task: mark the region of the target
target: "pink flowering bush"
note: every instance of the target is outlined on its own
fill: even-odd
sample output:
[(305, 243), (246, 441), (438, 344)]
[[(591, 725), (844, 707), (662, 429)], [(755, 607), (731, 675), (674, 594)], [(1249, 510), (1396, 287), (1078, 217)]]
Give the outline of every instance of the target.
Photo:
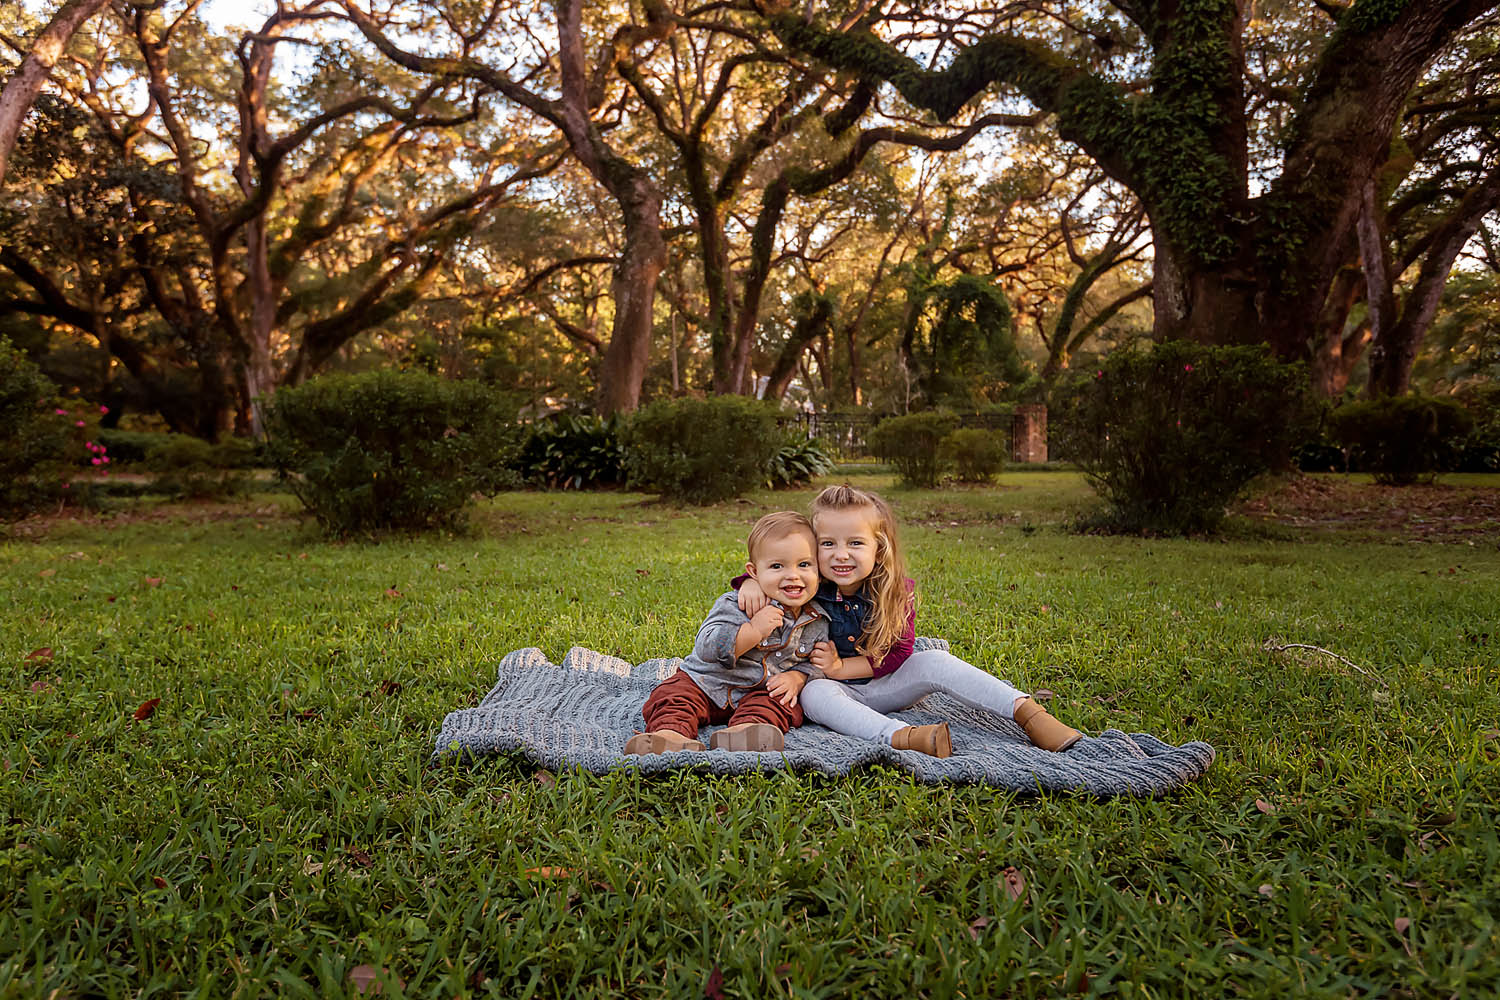
[(1261, 473), (1288, 466), (1291, 446), (1304, 438), (1312, 413), (1303, 367), (1279, 364), (1264, 347), (1215, 347), (1173, 340), (1148, 351), (1120, 351), (1110, 355), (1099, 370), (1063, 383), (1053, 396), (1050, 418), (1056, 453), (1078, 464), (1107, 505), (1101, 526), (1111, 530), (1165, 535), (1214, 531), (1225, 517), (1225, 508)]

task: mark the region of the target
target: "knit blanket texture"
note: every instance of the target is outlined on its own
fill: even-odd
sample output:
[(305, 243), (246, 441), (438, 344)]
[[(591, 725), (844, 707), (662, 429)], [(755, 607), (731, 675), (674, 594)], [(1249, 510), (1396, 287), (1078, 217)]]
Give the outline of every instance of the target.
[[(679, 669), (680, 658), (653, 659), (637, 664), (576, 646), (556, 665), (538, 648), (523, 648), (507, 654), (498, 666), (496, 683), (477, 707), (448, 713), (436, 741), (434, 760), (515, 752), (550, 770), (582, 769), (597, 774), (624, 767), (649, 775), (684, 767), (716, 774), (734, 774), (783, 768), (846, 776), (859, 766), (880, 764), (903, 770), (924, 783), (982, 784), (1018, 792), (1076, 791), (1101, 795), (1158, 795), (1202, 776), (1216, 756), (1212, 747), (1196, 740), (1176, 747), (1148, 734), (1111, 729), (1083, 739), (1063, 753), (1035, 749), (1014, 722), (963, 705), (942, 694), (933, 694), (894, 716), (914, 726), (947, 721), (952, 730), (954, 753), (946, 760), (845, 736), (810, 722), (786, 734), (784, 753), (689, 751), (640, 756), (623, 756), (624, 743), (643, 726), (642, 707), (650, 689)], [(916, 649), (947, 648), (946, 640), (918, 637)], [(712, 728), (705, 728), (698, 737), (707, 745)]]

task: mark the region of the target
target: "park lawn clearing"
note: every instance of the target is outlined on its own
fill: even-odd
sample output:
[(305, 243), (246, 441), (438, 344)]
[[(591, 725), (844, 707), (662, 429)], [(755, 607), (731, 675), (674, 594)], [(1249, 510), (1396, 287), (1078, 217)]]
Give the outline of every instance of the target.
[(1500, 986), (1500, 702), (1495, 609), (1500, 586), (1497, 534), (1482, 529), (1455, 543), (1236, 521), (1224, 541), (1076, 536), (1060, 526), (1089, 495), (1076, 474), (1006, 473), (995, 488), (904, 492), (880, 474), (856, 477), (895, 502), (922, 600), (918, 628), (1025, 687), (1051, 690), (1053, 714), (1092, 733), (1109, 727), (1213, 744), (1219, 756), (1202, 780), (1160, 800), (1004, 793), (981, 787), (923, 786), (882, 768), (839, 779), (780, 773), (735, 777), (550, 774), (509, 755), (477, 767), (426, 765), (443, 713), (481, 698), (505, 652), (536, 645), (556, 658), (576, 644), (634, 661), (686, 651), (706, 608), (743, 561), (743, 535), (761, 512), (805, 505), (811, 492), (767, 493), (701, 510), (678, 510), (630, 493), (505, 494), (478, 509), (471, 534), (354, 545), (323, 542), (281, 496), (256, 496), (235, 516), (195, 517), (192, 506), (152, 506), (152, 516), (28, 522), (0, 543), (0, 652), (12, 665), (0, 710), (0, 994), (323, 996), (381, 983), (384, 996), (1050, 995), (1492, 995)]

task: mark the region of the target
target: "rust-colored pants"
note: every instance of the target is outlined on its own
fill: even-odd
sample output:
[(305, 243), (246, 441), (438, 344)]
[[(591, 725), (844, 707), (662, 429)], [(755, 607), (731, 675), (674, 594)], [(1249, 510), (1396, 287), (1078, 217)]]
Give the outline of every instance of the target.
[(669, 730), (696, 741), (701, 724), (770, 723), (784, 732), (803, 723), (803, 713), (800, 706), (789, 708), (762, 688), (744, 693), (732, 710), (714, 705), (687, 673), (679, 671), (653, 689), (643, 708), (646, 732)]

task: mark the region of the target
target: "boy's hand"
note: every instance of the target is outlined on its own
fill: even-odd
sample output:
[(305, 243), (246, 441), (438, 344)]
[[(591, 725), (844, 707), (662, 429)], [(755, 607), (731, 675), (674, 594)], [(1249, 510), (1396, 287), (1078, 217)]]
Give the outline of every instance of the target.
[(826, 640), (816, 643), (809, 655), (809, 662), (827, 676), (833, 677), (836, 673), (841, 661), (837, 654), (835, 644), (831, 641)]
[(756, 580), (752, 578), (745, 581), (737, 592), (737, 602), (740, 610), (752, 618), (768, 605), (769, 600)]
[(784, 623), (784, 613), (782, 608), (768, 603), (751, 617), (750, 624), (757, 632), (762, 640), (769, 636)]
[(767, 690), (775, 698), (781, 701), (789, 708), (796, 708), (799, 693), (806, 684), (808, 679), (806, 675), (798, 671), (788, 671), (773, 676), (767, 683)]

